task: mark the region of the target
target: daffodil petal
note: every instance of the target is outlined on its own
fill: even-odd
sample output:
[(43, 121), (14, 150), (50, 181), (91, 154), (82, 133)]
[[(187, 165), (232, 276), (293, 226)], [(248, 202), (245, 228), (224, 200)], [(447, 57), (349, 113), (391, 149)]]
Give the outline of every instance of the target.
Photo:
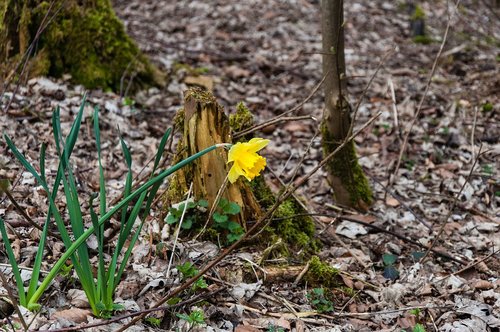
[(262, 149), (269, 144), (270, 140), (259, 138), (253, 138), (248, 142), (247, 143), (249, 147), (249, 151), (254, 152), (260, 151)]
[(254, 138), (248, 142), (242, 143), (240, 142), (233, 145), (230, 149), (228, 155), (228, 162), (234, 162), (228, 174), (228, 180), (232, 183), (236, 182), (239, 176), (244, 176), (249, 181), (259, 175), (266, 165), (266, 159), (258, 154), (256, 153), (270, 143), (270, 141), (262, 138)]
[(230, 182), (231, 183), (235, 183), (239, 177), (239, 176), (243, 174), (239, 172), (236, 164), (234, 164), (230, 169), (228, 175), (228, 179)]

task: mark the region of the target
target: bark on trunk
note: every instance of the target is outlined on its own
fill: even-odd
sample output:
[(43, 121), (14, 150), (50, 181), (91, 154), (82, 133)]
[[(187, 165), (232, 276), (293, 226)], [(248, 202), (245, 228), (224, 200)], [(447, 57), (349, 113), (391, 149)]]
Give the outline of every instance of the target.
[[(322, 124), (323, 151), (326, 156), (332, 152), (350, 135), (349, 131), (351, 123), (351, 108), (347, 98), (347, 89), (344, 48), (343, 0), (322, 0), (321, 4), (322, 18), (323, 62), (323, 73), (327, 76), (324, 83), (325, 91), (325, 107)], [(372, 200), (370, 187), (357, 160), (354, 143), (350, 142), (327, 164), (329, 184), (333, 187), (335, 200), (341, 204), (366, 211)]]

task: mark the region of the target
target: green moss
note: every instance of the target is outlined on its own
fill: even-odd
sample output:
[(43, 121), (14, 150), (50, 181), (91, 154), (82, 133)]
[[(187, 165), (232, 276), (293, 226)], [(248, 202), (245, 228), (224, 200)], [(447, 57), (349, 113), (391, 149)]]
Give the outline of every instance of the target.
[[(273, 215), (273, 219), (267, 228), (265, 236), (269, 237), (270, 241), (275, 243), (276, 237), (281, 238), (290, 247), (296, 251), (302, 251), (306, 254), (310, 254), (319, 251), (321, 244), (314, 238), (315, 230), (314, 221), (309, 216), (296, 216), (305, 212), (293, 198), (289, 198), (282, 203), (277, 209)], [(252, 190), (259, 204), (265, 209), (270, 208), (276, 201), (275, 196), (265, 182), (264, 177), (257, 177), (251, 182)]]
[(416, 5), (413, 13), (411, 17), (411, 20), (415, 21), (417, 20), (421, 20), (425, 19), (426, 15), (425, 16), (425, 12), (423, 9), (420, 5)]
[[(341, 182), (332, 186), (335, 192), (335, 199), (339, 202), (361, 210), (365, 210), (373, 203), (372, 192), (369, 183), (363, 172), (361, 167), (358, 162), (358, 158), (355, 149), (354, 141), (349, 141), (326, 165), (327, 170), (334, 177), (336, 182)], [(323, 149), (325, 156), (334, 151), (339, 145), (327, 129), (325, 124), (323, 123), (321, 128), (322, 132)]]
[(489, 102), (486, 102), (486, 103), (482, 105), (482, 111), (485, 112), (491, 112), (493, 109), (493, 104)]
[(333, 267), (328, 264), (321, 261), (318, 256), (312, 256), (309, 262), (309, 268), (307, 272), (304, 277), (304, 280), (312, 287), (323, 287), (332, 288), (337, 287), (341, 285), (341, 280), (339, 274), (339, 270)]
[(209, 69), (205, 67), (201, 67), (195, 68), (188, 64), (183, 63), (179, 62), (175, 62), (172, 67), (174, 72), (176, 73), (181, 70), (186, 72), (188, 75), (195, 76), (203, 75), (208, 73)]
[(435, 41), (430, 36), (426, 35), (418, 35), (413, 37), (413, 41), (418, 44), (419, 44), (427, 45), (432, 43)]
[[(230, 126), (234, 132), (239, 132), (249, 128), (254, 125), (254, 119), (252, 114), (248, 108), (247, 108), (243, 102), (239, 102), (236, 107), (236, 113), (229, 116)], [(245, 137), (243, 140), (247, 140)]]
[[(90, 89), (98, 87), (119, 91), (122, 75), (126, 78), (124, 85), (128, 85), (128, 78), (134, 75), (133, 88), (138, 88), (156, 84), (162, 84), (164, 79), (155, 67), (154, 68), (141, 53), (136, 45), (127, 35), (122, 24), (113, 11), (109, 0), (100, 0), (86, 1), (83, 6), (79, 1), (71, 0), (66, 2), (63, 8), (40, 37), (34, 59), (43, 61), (42, 65), (35, 65), (39, 69), (37, 75), (41, 74), (59, 77), (65, 73), (69, 73), (74, 81), (81, 84)], [(14, 51), (18, 53), (23, 53), (31, 42), (48, 10), (50, 3), (43, 1), (28, 8), (26, 4), (21, 13), (17, 16), (19, 36), (19, 43)], [(0, 35), (0, 42), (5, 38), (9, 39), (13, 38), (11, 31), (9, 36)], [(43, 53), (44, 57), (39, 57), (38, 53)], [(45, 72), (40, 71), (45, 68)]]

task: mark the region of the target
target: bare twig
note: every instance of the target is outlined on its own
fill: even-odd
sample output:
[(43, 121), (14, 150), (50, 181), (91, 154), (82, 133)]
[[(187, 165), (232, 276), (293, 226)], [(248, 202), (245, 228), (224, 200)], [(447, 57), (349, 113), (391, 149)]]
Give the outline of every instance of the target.
[(459, 191), (455, 196), (453, 200), (452, 205), (448, 213), (444, 219), (440, 228), (438, 232), (433, 241), (422, 258), (421, 263), (423, 264), (431, 251), (441, 236), (448, 221), (452, 214), (454, 209), (457, 204), (460, 197), (465, 187), (470, 181), (475, 167), (481, 154), (482, 143), (479, 148), (478, 154), (474, 161), (474, 162), (468, 175), (464, 182)]
[[(395, 169), (393, 172), (394, 176), (389, 178), (388, 188), (390, 187), (397, 178), (402, 159), (405, 152), (408, 144), (408, 140), (414, 125), (419, 117), (425, 99), (428, 93), (431, 83), (436, 71), (438, 63), (439, 58), (440, 58), (447, 40), (448, 35), (451, 24), (451, 16), (449, 13), (447, 24), (443, 38), (438, 53), (437, 53), (433, 63), (432, 68), (427, 81), (424, 92), (419, 102), (416, 112), (404, 137), (403, 144), (400, 151)], [(461, 0), (457, 0), (455, 4), (455, 8), (457, 8)]]
[[(176, 288), (157, 302), (153, 307), (159, 306), (189, 287), (197, 280), (201, 277), (208, 271), (218, 264), (221, 260), (231, 253), (251, 235), (273, 214), (275, 210), (315, 173), (328, 162), (343, 148), (353, 139), (358, 135), (376, 119), (382, 114), (379, 112), (371, 118), (359, 129), (355, 133), (349, 137), (333, 151), (328, 155), (315, 167), (295, 184), (286, 190), (277, 198), (275, 203), (242, 237), (220, 253), (220, 254), (202, 268), (200, 269), (198, 274), (187, 280), (180, 286)], [(139, 315), (130, 322), (116, 331), (117, 332), (122, 332), (143, 318), (145, 315)]]
[[(140, 315), (145, 315), (152, 312), (159, 311), (166, 311), (196, 303), (204, 299), (210, 299), (216, 294), (226, 289), (227, 287), (223, 286), (215, 290), (207, 293), (202, 293), (193, 297), (193, 298), (180, 302), (174, 305), (168, 305), (147, 309), (116, 317), (111, 319), (98, 321), (99, 322), (82, 326), (70, 327), (58, 329), (44, 330), (35, 330), (40, 332), (63, 332), (78, 331), (87, 329), (95, 327), (104, 326), (121, 321), (122, 320)], [(33, 329), (31, 332), (36, 332)]]
[(296, 111), (300, 109), (306, 103), (310, 100), (319, 89), (322, 85), (326, 78), (326, 74), (320, 82), (316, 85), (308, 96), (298, 105), (292, 109), (281, 114), (261, 124), (256, 125), (242, 131), (235, 133), (233, 136), (234, 139), (244, 136), (259, 129), (267, 126), (271, 123), (275, 123), (287, 115)]
[[(43, 227), (37, 224), (25, 211), (18, 203), (11, 193), (8, 189), (3, 190), (3, 191), (9, 199), (16, 209), (24, 218), (30, 225), (43, 232)], [(48, 234), (55, 237), (60, 240), (62, 240), (61, 239), (60, 235), (49, 230), (48, 229)]]
[(0, 269), (0, 278), (3, 286), (7, 291), (8, 296), (14, 308), (14, 309), (18, 315), (20, 321), (23, 326), (25, 331), (29, 328), (19, 308), (19, 305), (16, 299), (16, 297), (13, 293), (7, 279), (2, 271)]
[(189, 202), (192, 193), (193, 183), (191, 183), (189, 189), (186, 200), (185, 201), (182, 213), (175, 234), (174, 242), (173, 244), (172, 251), (167, 268), (166, 273), (166, 278), (169, 278), (170, 272), (170, 271), (172, 264), (176, 246), (181, 229), (181, 228)]
[(457, 275), (462, 273), (485, 261), (490, 258), (496, 254), (500, 252), (500, 249), (498, 249), (491, 252), (491, 253), (481, 259), (475, 261), (470, 263), (470, 264), (461, 269), (446, 276), (434, 282), (440, 282), (447, 279), (448, 278), (453, 275)]
[[(279, 220), (286, 219), (303, 216), (311, 216), (311, 215), (342, 219), (357, 223), (362, 225), (376, 230), (380, 232), (386, 233), (406, 242), (407, 242), (424, 249), (428, 249), (428, 247), (419, 242), (418, 242), (398, 233), (386, 229), (370, 223), (365, 222), (357, 218), (347, 215), (341, 215), (322, 213), (317, 213), (311, 214), (305, 213), (303, 214), (297, 214), (293, 216), (286, 217), (280, 218), (275, 218), (272, 220)], [(431, 251), (440, 256), (456, 262), (463, 265), (467, 263), (457, 258), (433, 248), (431, 248)]]

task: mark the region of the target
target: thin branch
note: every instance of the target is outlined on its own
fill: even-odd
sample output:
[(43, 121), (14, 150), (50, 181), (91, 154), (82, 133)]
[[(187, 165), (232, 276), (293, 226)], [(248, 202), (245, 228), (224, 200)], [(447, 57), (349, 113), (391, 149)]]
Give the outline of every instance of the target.
[(293, 113), (303, 107), (303, 105), (309, 101), (316, 93), (322, 85), (327, 77), (328, 72), (321, 80), (313, 89), (309, 95), (298, 105), (292, 109), (281, 114), (261, 124), (256, 125), (242, 131), (233, 134), (233, 138), (236, 139), (268, 125), (269, 122), (276, 121), (282, 118), (291, 113)]
[[(314, 174), (328, 162), (345, 146), (365, 129), (382, 114), (379, 112), (367, 121), (363, 126), (347, 139), (325, 158), (307, 174), (287, 190), (286, 190), (277, 198), (275, 203), (242, 237), (227, 248), (211, 261), (201, 268), (198, 274), (187, 280), (181, 285), (173, 290), (157, 302), (153, 307), (159, 306), (189, 287), (197, 280), (216, 265), (224, 258), (232, 252), (252, 235), (254, 231), (260, 228), (263, 224), (286, 199), (288, 198)], [(143, 318), (146, 315), (140, 315), (116, 331), (117, 332), (122, 332)]]
[[(426, 84), (424, 92), (421, 98), (416, 111), (415, 115), (412, 120), (410, 124), (409, 128), (404, 137), (403, 144), (401, 148), (400, 152), (395, 169), (393, 172), (394, 176), (389, 178), (388, 188), (392, 185), (397, 178), (402, 159), (407, 147), (410, 134), (421, 112), (424, 101), (428, 93), (431, 83), (436, 71), (438, 64), (439, 58), (440, 58), (447, 40), (448, 35), (451, 24), (451, 16), (449, 13), (447, 24), (443, 38), (438, 52), (434, 60), (434, 62)], [(457, 0), (455, 4), (455, 8), (457, 8), (461, 0)]]
[(174, 241), (171, 254), (166, 272), (166, 278), (169, 278), (171, 268), (175, 251), (176, 246), (179, 236), (181, 229), (182, 224), (184, 219), (192, 192), (193, 187), (193, 183), (191, 182), (187, 196), (184, 205), (181, 217), (179, 221), (178, 226), (176, 230)]
[[(424, 249), (428, 249), (428, 247), (417, 241), (411, 239), (405, 236), (395, 232), (378, 226), (370, 223), (368, 223), (348, 215), (342, 215), (323, 213), (315, 213), (311, 214), (305, 213), (303, 214), (297, 214), (293, 216), (286, 217), (280, 218), (275, 218), (272, 220), (280, 220), (303, 216), (318, 216), (342, 219), (356, 223), (393, 236), (399, 239)], [(463, 261), (446, 253), (433, 248), (430, 250), (439, 256), (449, 259), (462, 265), (467, 263)]]
[[(23, 326), (25, 331), (27, 331), (28, 327), (28, 326), (19, 308), (19, 305), (16, 299), (16, 296), (14, 295), (10, 286), (7, 279), (2, 271), (0, 269), (0, 278), (3, 286), (6, 290), (9, 298), (14, 308), (14, 309), (18, 315), (20, 321)], [(22, 291), (24, 290), (19, 290)]]
[(143, 310), (120, 316), (110, 319), (106, 320), (102, 320), (96, 323), (80, 326), (70, 327), (58, 329), (44, 330), (31, 330), (31, 332), (63, 332), (78, 331), (88, 329), (95, 327), (110, 325), (125, 319), (133, 317), (140, 315), (145, 315), (152, 312), (159, 311), (166, 311), (171, 310), (175, 308), (181, 307), (193, 304), (200, 301), (204, 299), (210, 299), (216, 294), (226, 289), (226, 287), (224, 286), (213, 291), (206, 293), (202, 293), (193, 297), (193, 298), (180, 302), (174, 305), (167, 305)]
[(453, 200), (452, 205), (448, 213), (444, 219), (440, 228), (438, 232), (430, 246), (427, 250), (423, 257), (422, 256), (421, 262), (424, 263), (430, 252), (433, 248), (441, 236), (448, 221), (451, 216), (465, 187), (470, 181), (475, 167), (481, 154), (482, 143), (479, 148), (478, 154), (475, 160), (467, 177), (464, 182), (459, 191), (455, 196)]

